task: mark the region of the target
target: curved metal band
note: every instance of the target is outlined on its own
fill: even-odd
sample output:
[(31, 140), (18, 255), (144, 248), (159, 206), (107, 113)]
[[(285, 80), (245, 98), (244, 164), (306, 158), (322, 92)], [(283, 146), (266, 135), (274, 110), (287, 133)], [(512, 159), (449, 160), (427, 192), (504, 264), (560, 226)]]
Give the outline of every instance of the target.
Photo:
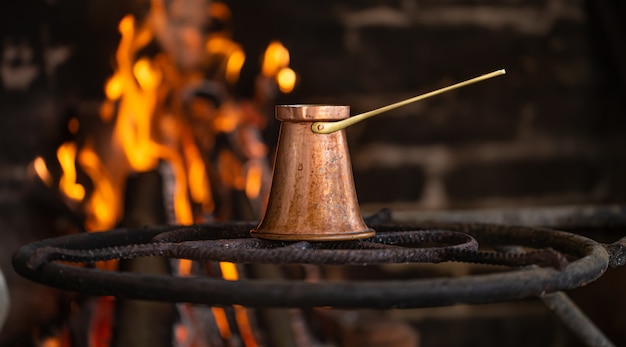
[[(214, 231), (216, 239), (224, 236), (219, 226), (178, 228), (174, 227), (149, 228), (142, 231), (121, 229), (104, 233), (71, 235), (42, 241), (22, 247), (14, 257), (14, 267), (22, 275), (34, 281), (60, 288), (95, 295), (113, 295), (126, 298), (217, 305), (240, 305), (252, 307), (298, 307), (329, 306), (347, 308), (408, 308), (442, 306), (463, 303), (474, 304), (525, 298), (578, 287), (589, 283), (601, 276), (608, 266), (609, 256), (604, 247), (592, 240), (574, 234), (544, 229), (475, 224), (438, 224), (437, 229), (466, 233), (481, 241), (503, 245), (513, 245), (550, 247), (576, 258), (562, 271), (552, 268), (529, 267), (508, 272), (449, 278), (378, 281), (338, 282), (325, 281), (314, 283), (286, 280), (245, 279), (233, 281), (204, 277), (185, 277), (104, 271), (74, 266), (63, 263), (37, 259), (38, 253), (45, 252), (46, 247), (60, 247), (69, 249), (125, 246), (129, 244), (148, 245), (155, 239), (177, 238), (176, 229), (192, 239), (207, 239), (207, 231)], [(449, 260), (472, 261), (472, 250), (466, 254), (454, 252)], [(246, 225), (242, 224), (229, 234), (236, 237)], [(398, 226), (388, 226), (389, 233), (402, 232)], [(386, 226), (374, 226), (378, 230), (384, 230)]]

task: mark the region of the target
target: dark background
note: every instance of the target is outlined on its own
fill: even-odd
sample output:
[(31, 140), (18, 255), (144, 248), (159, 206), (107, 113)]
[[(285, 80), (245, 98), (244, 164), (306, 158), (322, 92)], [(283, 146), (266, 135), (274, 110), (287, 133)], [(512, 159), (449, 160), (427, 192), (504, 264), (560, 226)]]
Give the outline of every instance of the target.
[[(300, 77), (294, 93), (278, 96), (277, 103), (321, 103), (348, 104), (356, 114), (504, 67), (508, 75), (397, 110), (348, 129), (359, 196), (364, 206), (386, 205), (407, 208), (449, 208), (485, 206), (620, 202), (624, 200), (624, 101), (624, 25), (619, 19), (625, 5), (617, 1), (509, 1), (505, 2), (475, 1), (336, 1), (331, 3), (275, 1), (249, 3), (231, 2), (235, 40), (241, 43), (248, 57), (236, 93), (243, 98), (250, 96), (264, 47), (273, 39), (278, 39), (291, 51), (291, 65)], [(112, 71), (112, 56), (118, 40), (116, 24), (123, 15), (146, 6), (145, 2), (95, 1), (33, 1), (2, 6), (3, 79), (0, 109), (1, 115), (0, 160), (7, 165), (19, 165), (56, 146), (65, 118), (102, 99), (102, 83)], [(30, 69), (37, 70), (27, 83), (11, 83), (12, 76)]]

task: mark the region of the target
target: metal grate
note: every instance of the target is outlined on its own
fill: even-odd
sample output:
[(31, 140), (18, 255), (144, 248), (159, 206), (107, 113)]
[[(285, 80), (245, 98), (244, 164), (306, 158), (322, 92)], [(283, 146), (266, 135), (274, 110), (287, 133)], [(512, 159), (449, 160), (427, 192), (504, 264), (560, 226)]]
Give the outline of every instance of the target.
[[(602, 275), (609, 265), (623, 265), (625, 238), (608, 246), (575, 234), (547, 229), (471, 223), (439, 223), (427, 225), (406, 225), (378, 224), (370, 225), (378, 232), (373, 238), (357, 241), (329, 242), (282, 242), (257, 239), (249, 236), (253, 223), (226, 224), (197, 225), (186, 227), (165, 226), (136, 229), (119, 229), (101, 233), (71, 235), (41, 241), (22, 247), (14, 256), (14, 267), (22, 275), (34, 281), (63, 289), (98, 295), (113, 295), (127, 298), (215, 305), (242, 305), (252, 307), (299, 307), (328, 306), (348, 308), (407, 308), (442, 306), (463, 303), (482, 303), (525, 298), (575, 288), (593, 281)], [(511, 270), (463, 277), (401, 280), (339, 281), (323, 281), (312, 283), (296, 280), (271, 280), (247, 278), (236, 282), (206, 277), (187, 277), (107, 271), (72, 264), (114, 259), (128, 259), (146, 256), (156, 256), (204, 261), (229, 261), (234, 263), (368, 265), (395, 263), (439, 262), (452, 261), (511, 266)]]

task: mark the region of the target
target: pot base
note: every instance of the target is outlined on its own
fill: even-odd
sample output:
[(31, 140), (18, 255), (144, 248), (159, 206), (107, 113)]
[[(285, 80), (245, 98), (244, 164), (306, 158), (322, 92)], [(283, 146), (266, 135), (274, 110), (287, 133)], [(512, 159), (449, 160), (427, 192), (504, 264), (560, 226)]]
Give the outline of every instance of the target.
[(370, 228), (362, 231), (352, 232), (324, 233), (312, 234), (293, 232), (288, 233), (265, 231), (254, 229), (250, 232), (251, 235), (258, 238), (277, 241), (342, 241), (363, 239), (372, 237), (376, 234), (374, 229)]

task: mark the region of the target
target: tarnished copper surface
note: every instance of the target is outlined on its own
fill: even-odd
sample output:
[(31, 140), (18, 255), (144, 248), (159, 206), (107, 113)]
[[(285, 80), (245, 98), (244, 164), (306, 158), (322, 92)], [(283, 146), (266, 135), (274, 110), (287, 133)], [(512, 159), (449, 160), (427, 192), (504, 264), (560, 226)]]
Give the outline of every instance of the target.
[(275, 240), (295, 240), (322, 241), (359, 239), (373, 236), (375, 232), (366, 226), (360, 213), (353, 178), (345, 131), (341, 130), (330, 134), (317, 134), (311, 131), (312, 122), (323, 120), (337, 120), (349, 117), (349, 106), (307, 105), (276, 106), (276, 118), (282, 122), (275, 161), (272, 185), (266, 214), (257, 228), (251, 231), (252, 236)]

